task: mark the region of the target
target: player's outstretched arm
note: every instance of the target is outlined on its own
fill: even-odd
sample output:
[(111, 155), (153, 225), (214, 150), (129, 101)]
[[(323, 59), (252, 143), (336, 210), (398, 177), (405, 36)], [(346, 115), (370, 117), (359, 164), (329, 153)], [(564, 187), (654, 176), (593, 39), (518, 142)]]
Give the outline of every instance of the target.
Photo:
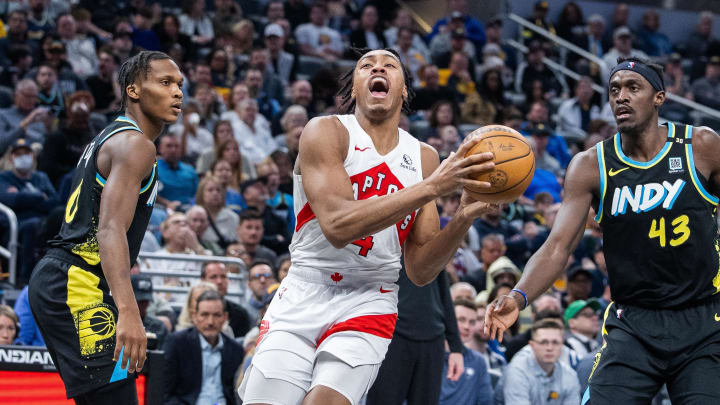
[[(414, 283), (421, 286), (430, 283), (453, 257), (475, 218), (488, 210), (497, 209), (497, 206), (480, 202), (475, 202), (468, 204), (468, 197), (464, 192), (461, 206), (448, 224), (440, 231), (439, 216), (435, 200), (425, 204), (419, 213), (404, 247), (404, 259), (406, 272), (410, 280)], [(433, 174), (440, 164), (438, 154), (435, 149), (426, 144), (422, 144), (422, 159), (423, 175), (426, 179)]]
[(142, 369), (146, 356), (146, 336), (130, 281), (129, 247), (126, 234), (133, 220), (142, 180), (151, 173), (155, 157), (155, 147), (143, 134), (133, 131), (114, 135), (104, 144), (98, 157), (98, 167), (105, 171), (107, 178), (101, 197), (97, 237), (102, 268), (118, 310), (118, 315), (114, 359), (118, 359), (121, 350), (124, 346), (124, 355), (121, 363), (123, 367), (129, 363), (128, 372), (138, 371)]
[[(579, 154), (571, 161), (566, 175), (564, 199), (548, 238), (539, 250), (530, 258), (516, 287), (527, 294), (529, 303), (546, 291), (565, 269), (569, 255), (573, 252), (583, 232), (595, 190), (599, 189), (599, 174), (595, 147)], [(485, 320), (485, 331), (490, 334), (490, 339), (498, 338), (502, 341), (502, 333), (516, 321), (519, 311), (524, 305), (524, 298), (513, 291), (510, 295), (499, 297), (489, 305)]]
[(490, 187), (489, 183), (467, 179), (469, 175), (489, 170), (494, 166), (491, 153), (479, 154), (464, 158), (464, 154), (479, 140), (473, 139), (463, 144), (456, 154), (448, 158), (424, 181), (396, 192), (381, 197), (355, 201), (351, 183), (343, 165), (348, 148), (349, 137), (345, 128), (336, 117), (320, 117), (312, 120), (307, 124), (300, 139), (299, 158), (300, 171), (303, 181), (303, 187), (310, 205), (318, 220), (323, 233), (330, 243), (337, 248), (341, 248), (353, 241), (382, 230), (400, 221), (409, 213), (421, 207), (438, 197), (446, 194), (464, 184), (469, 184), (475, 187)]

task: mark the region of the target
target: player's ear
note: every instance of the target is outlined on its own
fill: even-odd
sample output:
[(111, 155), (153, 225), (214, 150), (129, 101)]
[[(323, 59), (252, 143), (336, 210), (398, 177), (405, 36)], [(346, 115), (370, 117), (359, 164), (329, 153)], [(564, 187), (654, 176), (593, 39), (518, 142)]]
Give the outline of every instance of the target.
[(140, 97), (137, 86), (134, 83), (126, 87), (126, 92), (129, 98), (133, 100), (139, 100)]
[(658, 91), (657, 93), (656, 91), (655, 97), (654, 104), (656, 108), (658, 108), (664, 103), (666, 96), (666, 95), (665, 91)]
[(408, 92), (406, 84), (405, 86), (404, 84), (403, 89), (402, 96), (405, 101), (409, 100), (408, 99)]

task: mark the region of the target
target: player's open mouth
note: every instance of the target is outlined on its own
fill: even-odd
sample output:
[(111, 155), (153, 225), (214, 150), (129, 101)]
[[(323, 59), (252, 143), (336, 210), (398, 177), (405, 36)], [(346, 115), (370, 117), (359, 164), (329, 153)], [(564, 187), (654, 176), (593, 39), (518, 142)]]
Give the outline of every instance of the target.
[(389, 85), (388, 80), (381, 76), (377, 76), (370, 79), (369, 85), (369, 89), (373, 97), (382, 98), (386, 98), (389, 90)]
[(632, 113), (632, 110), (628, 107), (622, 106), (617, 108), (615, 112), (615, 116), (616, 120), (624, 120), (629, 119)]
[(172, 111), (177, 114), (179, 114), (181, 111), (181, 104), (176, 104), (172, 106), (171, 107)]

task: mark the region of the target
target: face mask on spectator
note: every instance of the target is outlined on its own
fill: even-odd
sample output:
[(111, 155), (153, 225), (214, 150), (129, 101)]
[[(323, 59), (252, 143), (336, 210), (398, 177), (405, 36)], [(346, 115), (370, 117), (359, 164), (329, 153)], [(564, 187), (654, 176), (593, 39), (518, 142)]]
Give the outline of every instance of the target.
[(33, 162), (33, 158), (32, 154), (26, 154), (14, 157), (13, 162), (15, 169), (21, 172), (27, 172), (31, 170)]

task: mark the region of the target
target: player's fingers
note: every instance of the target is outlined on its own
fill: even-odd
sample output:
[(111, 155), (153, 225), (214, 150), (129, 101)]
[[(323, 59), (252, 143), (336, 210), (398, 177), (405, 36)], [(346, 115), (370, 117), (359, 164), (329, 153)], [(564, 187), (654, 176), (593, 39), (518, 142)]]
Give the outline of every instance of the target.
[(489, 182), (483, 181), (474, 180), (474, 179), (461, 178), (457, 181), (464, 186), (469, 186), (470, 188), (481, 189), (486, 189), (491, 188), (491, 184)]
[(475, 174), (490, 171), (494, 169), (495, 165), (494, 161), (490, 161), (482, 163), (471, 165), (458, 170), (458, 175), (462, 177), (466, 177), (472, 174)]
[(133, 373), (135, 370), (135, 368), (137, 360), (137, 355), (136, 353), (137, 349), (136, 344), (130, 342), (127, 348), (127, 352), (129, 353), (127, 364), (126, 362), (128, 373)]
[(115, 349), (113, 355), (113, 361), (117, 361), (122, 354), (123, 343), (120, 337), (116, 337), (116, 342)]
[(137, 371), (138, 372), (142, 371), (145, 362), (147, 357), (147, 340), (145, 340), (141, 342), (138, 360)]
[(490, 315), (493, 309), (494, 303), (495, 302), (491, 302), (488, 306), (488, 307), (485, 314), (484, 325), (484, 334), (489, 335), (491, 331), (492, 320)]
[(484, 153), (479, 153), (471, 155), (467, 157), (461, 158), (458, 163), (462, 167), (474, 165), (485, 162), (494, 160), (494, 154), (491, 152), (482, 152)]
[(481, 140), (479, 137), (470, 137), (464, 141), (458, 149), (457, 154), (462, 157), (464, 157), (467, 152)]
[(499, 343), (503, 343), (502, 342), (504, 334), (505, 328), (502, 324), (500, 324), (497, 329), (497, 339)]

